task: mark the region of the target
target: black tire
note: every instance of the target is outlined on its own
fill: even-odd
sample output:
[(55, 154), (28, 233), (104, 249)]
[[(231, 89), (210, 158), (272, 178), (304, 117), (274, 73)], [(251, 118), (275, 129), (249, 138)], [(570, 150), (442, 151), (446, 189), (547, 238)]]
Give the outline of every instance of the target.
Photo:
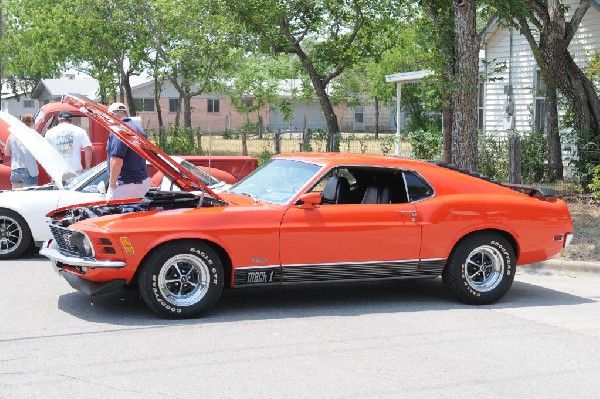
[(11, 210), (5, 209), (0, 209), (0, 259), (13, 259), (20, 256), (33, 244), (30, 230), (28, 225), (21, 215)]
[(199, 241), (186, 240), (166, 244), (155, 251), (142, 263), (138, 278), (139, 289), (142, 298), (151, 309), (163, 317), (177, 319), (191, 318), (200, 316), (209, 310), (219, 298), (223, 287), (224, 274), (221, 260), (209, 246)]
[(454, 248), (442, 274), (443, 282), (447, 290), (464, 303), (476, 305), (484, 305), (494, 303), (504, 296), (513, 283), (516, 267), (514, 249), (506, 239), (497, 233), (485, 232), (471, 235), (459, 242)]

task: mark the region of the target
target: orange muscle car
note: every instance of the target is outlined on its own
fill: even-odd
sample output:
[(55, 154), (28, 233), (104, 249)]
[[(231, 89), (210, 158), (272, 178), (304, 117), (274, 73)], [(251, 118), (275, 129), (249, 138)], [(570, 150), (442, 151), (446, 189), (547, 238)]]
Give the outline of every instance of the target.
[(572, 222), (566, 203), (552, 196), (552, 190), (525, 186), (503, 185), (472, 173), (432, 162), (361, 154), (325, 153), (299, 153), (276, 156), (223, 193), (214, 193), (160, 150), (86, 99), (68, 96), (65, 100), (104, 124), (179, 185), (185, 191), (149, 193), (146, 198), (89, 204), (59, 209), (49, 213), (54, 240), (47, 242), (41, 253), (49, 257), (62, 276), (75, 288), (91, 295), (98, 295), (137, 282), (142, 297), (150, 308), (164, 317), (179, 318), (195, 317), (204, 313), (218, 300), (223, 288), (313, 283), (441, 277), (448, 290), (461, 301), (471, 304), (490, 304), (502, 298), (511, 285), (518, 265), (546, 260), (561, 251), (572, 239)]

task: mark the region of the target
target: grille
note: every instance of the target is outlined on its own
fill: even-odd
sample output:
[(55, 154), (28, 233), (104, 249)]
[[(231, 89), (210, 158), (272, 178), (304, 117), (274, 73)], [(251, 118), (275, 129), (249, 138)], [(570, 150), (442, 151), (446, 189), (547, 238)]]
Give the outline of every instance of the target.
[(76, 246), (72, 245), (70, 238), (74, 232), (69, 229), (53, 225), (50, 225), (50, 229), (59, 248), (59, 252), (64, 255), (75, 256), (81, 256)]

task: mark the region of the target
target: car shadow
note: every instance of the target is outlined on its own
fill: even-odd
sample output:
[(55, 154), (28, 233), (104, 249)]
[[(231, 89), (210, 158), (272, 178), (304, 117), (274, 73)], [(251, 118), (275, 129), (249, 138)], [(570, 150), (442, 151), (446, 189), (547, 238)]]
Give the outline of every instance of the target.
[(202, 318), (186, 320), (165, 320), (153, 313), (145, 304), (136, 289), (126, 288), (98, 297), (90, 297), (78, 292), (73, 292), (59, 297), (58, 308), (63, 311), (83, 320), (118, 325), (143, 327), (187, 324), (235, 322), (245, 320), (279, 319), (330, 316), (356, 316), (366, 314), (434, 311), (460, 309), (505, 309), (565, 305), (576, 305), (595, 302), (589, 299), (519, 281), (515, 282), (505, 297), (496, 304), (478, 307), (460, 303), (446, 292), (443, 282), (439, 279), (390, 282), (335, 284), (252, 288), (236, 290), (225, 290), (213, 310)]

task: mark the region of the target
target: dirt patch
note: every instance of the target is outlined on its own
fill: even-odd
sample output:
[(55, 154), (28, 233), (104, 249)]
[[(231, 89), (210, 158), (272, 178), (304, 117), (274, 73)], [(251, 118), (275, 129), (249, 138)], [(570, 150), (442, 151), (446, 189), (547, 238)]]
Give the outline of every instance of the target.
[(555, 257), (555, 259), (560, 259), (578, 261), (600, 261), (600, 246), (598, 241), (600, 237), (600, 201), (592, 199), (588, 197), (578, 197), (574, 196), (565, 198), (572, 216), (574, 225), (574, 239), (571, 244)]

